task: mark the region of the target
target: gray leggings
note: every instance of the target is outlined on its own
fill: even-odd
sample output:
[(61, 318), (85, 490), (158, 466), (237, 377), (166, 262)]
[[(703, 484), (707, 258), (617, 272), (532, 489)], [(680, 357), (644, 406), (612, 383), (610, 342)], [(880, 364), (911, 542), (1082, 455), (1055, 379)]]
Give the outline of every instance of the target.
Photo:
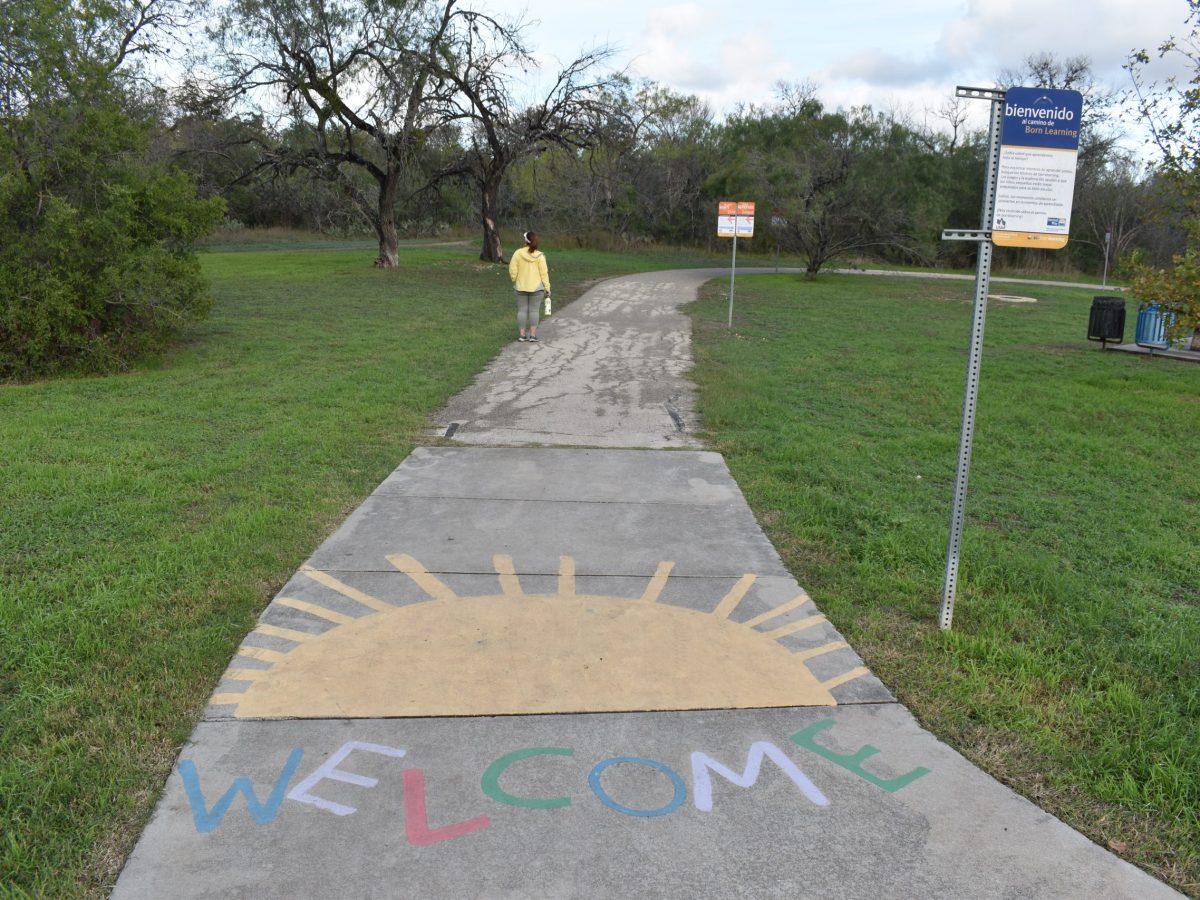
[(524, 331), (528, 328), (538, 328), (540, 317), (540, 312), (545, 292), (541, 290), (530, 292), (515, 291), (514, 292), (517, 308), (517, 320), (519, 329)]

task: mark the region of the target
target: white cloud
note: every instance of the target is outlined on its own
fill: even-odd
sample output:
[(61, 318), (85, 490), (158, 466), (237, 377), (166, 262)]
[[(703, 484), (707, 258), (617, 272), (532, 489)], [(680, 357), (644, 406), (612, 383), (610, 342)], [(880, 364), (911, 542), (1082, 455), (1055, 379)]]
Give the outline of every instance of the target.
[(634, 68), (647, 77), (689, 91), (704, 89), (712, 83), (714, 76), (713, 67), (696, 51), (698, 40), (708, 28), (703, 11), (695, 4), (682, 4), (654, 10), (648, 17), (639, 42), (635, 49)]
[(659, 9), (649, 16), (633, 66), (638, 74), (672, 86), (683, 92), (699, 94), (720, 110), (744, 100), (763, 101), (770, 93), (774, 81), (787, 77), (791, 69), (780, 58), (770, 34), (764, 31), (744, 30), (731, 32), (694, 3)]
[(969, 0), (965, 14), (947, 22), (938, 41), (939, 50), (964, 68), (989, 71), (1018, 68), (1027, 56), (1048, 52), (1060, 58), (1084, 56), (1091, 58), (1094, 72), (1100, 77), (1115, 80), (1121, 77), (1120, 68), (1135, 47), (1156, 46), (1181, 25), (1183, 9), (1164, 2), (1145, 3), (1140, 0), (1061, 0), (1049, 4), (1041, 0)]
[(685, 37), (703, 33), (718, 24), (715, 14), (696, 3), (684, 3), (654, 9), (646, 18), (646, 32), (666, 37)]
[(749, 31), (731, 36), (722, 43), (719, 56), (724, 80), (719, 90), (714, 91), (712, 99), (718, 109), (730, 108), (740, 102), (763, 102), (773, 96), (774, 86), (778, 81), (788, 79), (792, 71), (788, 63), (782, 60), (770, 36), (766, 33)]
[[(533, 14), (542, 24), (531, 35), (535, 47), (567, 60), (582, 46), (611, 42), (623, 48), (617, 65), (630, 64), (633, 73), (707, 100), (719, 114), (742, 102), (763, 104), (772, 100), (775, 81), (813, 79), (823, 102), (830, 107), (869, 104), (878, 109), (905, 106), (919, 116), (926, 107), (937, 108), (953, 96), (955, 85), (988, 86), (1002, 70), (1019, 68), (1027, 56), (1050, 51), (1058, 57), (1089, 56), (1096, 76), (1116, 87), (1126, 87), (1129, 78), (1120, 68), (1134, 48), (1154, 49), (1170, 35), (1182, 33), (1187, 9), (1184, 0), (939, 0), (796, 4), (794, 0), (754, 0), (731, 10), (726, 0), (688, 0), (660, 5), (654, 0), (572, 0), (566, 3), (536, 6)], [(531, 0), (481, 0), (491, 9), (528, 7)]]
[(923, 84), (933, 80), (943, 79), (950, 74), (951, 66), (946, 59), (928, 58), (920, 60), (907, 59), (875, 49), (842, 59), (822, 72), (823, 77), (835, 81), (851, 79), (882, 86), (903, 86)]
[[(872, 48), (880, 34), (868, 34), (867, 48), (844, 46), (813, 73), (822, 100), (830, 107), (868, 104), (877, 109), (905, 109), (918, 120), (950, 99), (956, 85), (991, 86), (1003, 70), (1019, 70), (1027, 57), (1048, 52), (1060, 59), (1082, 56), (1089, 58), (1097, 80), (1119, 90), (1129, 86), (1128, 74), (1121, 69), (1134, 48), (1155, 48), (1169, 36), (1183, 31), (1184, 3), (1173, 0), (1060, 0), (1050, 5), (1041, 0), (970, 0), (962, 6), (923, 7), (921, 18), (907, 31), (901, 18), (890, 22), (897, 39)], [(966, 104), (972, 126), (981, 127), (987, 104)], [(1151, 75), (1161, 81), (1169, 67), (1156, 65)], [(1137, 133), (1130, 135), (1130, 146), (1140, 143)]]

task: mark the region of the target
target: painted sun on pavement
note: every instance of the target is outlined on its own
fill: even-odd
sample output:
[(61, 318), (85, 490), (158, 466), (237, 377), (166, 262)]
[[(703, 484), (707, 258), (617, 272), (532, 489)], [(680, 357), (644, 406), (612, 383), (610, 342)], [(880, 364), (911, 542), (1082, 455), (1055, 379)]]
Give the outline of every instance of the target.
[(328, 627), (320, 635), (260, 623), (255, 632), (292, 642), (291, 650), (277, 651), (244, 644), (225, 678), (245, 685), (244, 691), (216, 693), (210, 703), (233, 706), (236, 718), (370, 718), (836, 705), (831, 689), (868, 673), (861, 666), (822, 682), (806, 665), (815, 657), (846, 647), (842, 640), (795, 652), (779, 643), (781, 638), (824, 623), (824, 616), (812, 615), (765, 631), (758, 628), (810, 601), (804, 594), (742, 623), (729, 619), (756, 579), (743, 575), (709, 613), (658, 602), (674, 564), (663, 561), (638, 598), (577, 594), (573, 557), (561, 557), (557, 593), (525, 593), (509, 556), (493, 557), (501, 593), (461, 597), (409, 555), (391, 555), (387, 560), (427, 593), (429, 600), (397, 607), (362, 592), (315, 568), (303, 567), (306, 576), (369, 610), (359, 619), (304, 600), (280, 597), (275, 602), (318, 618)]

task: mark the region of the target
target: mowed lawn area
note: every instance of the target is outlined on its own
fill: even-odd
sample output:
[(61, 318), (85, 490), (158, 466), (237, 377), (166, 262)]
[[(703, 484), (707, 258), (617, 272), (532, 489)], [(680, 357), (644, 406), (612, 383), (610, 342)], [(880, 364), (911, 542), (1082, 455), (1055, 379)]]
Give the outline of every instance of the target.
[[(316, 547), (425, 436), (429, 417), (517, 334), (507, 268), (477, 262), (478, 247), (404, 247), (398, 271), (372, 269), (372, 247), (316, 249), (208, 253), (203, 258), (217, 300), (213, 314), (159, 365), (111, 377), (0, 387), (0, 838), (0, 896), (104, 896), (147, 818), (170, 768), (234, 650), (270, 597)], [(555, 297), (561, 307), (601, 275), (687, 263), (685, 258), (551, 252)]]
[[(925, 725), (989, 772), (1102, 844), (1196, 897), (1200, 890), (1200, 365), (1102, 351), (1085, 339), (1092, 290), (993, 284), (993, 290), (1036, 297), (1035, 304), (990, 303), (954, 629), (937, 630), (970, 331), (972, 284), (828, 275), (814, 282), (790, 276), (758, 276), (738, 280), (733, 331), (727, 329), (728, 283), (710, 282), (693, 313), (701, 409), (713, 448), (720, 451), (789, 568), (880, 677)], [(1126, 336), (1132, 339), (1136, 303), (1129, 301)]]
[[(704, 423), (792, 571), (892, 689), (935, 731), (1002, 779), (1121, 854), (1194, 893), (1198, 893), (1200, 546), (1196, 439), (1200, 422), (1200, 366), (1102, 353), (1083, 340), (1090, 292), (1023, 287), (1039, 304), (991, 308), (955, 631), (936, 631), (970, 316), (970, 284), (896, 279), (756, 275), (738, 280), (734, 331), (725, 329), (727, 280), (716, 279), (693, 310)], [(223, 669), (266, 602), (312, 551), (427, 434), (429, 416), (474, 376), (516, 332), (507, 273), (477, 261), (473, 246), (407, 246), (398, 271), (373, 270), (371, 247), (314, 244), (301, 252), (283, 242), (275, 249), (205, 254), (216, 300), (215, 312), (161, 363), (116, 376), (0, 388), (0, 896), (104, 896)], [(559, 307), (606, 275), (676, 266), (725, 264), (728, 257), (570, 252), (550, 248), (551, 269)]]

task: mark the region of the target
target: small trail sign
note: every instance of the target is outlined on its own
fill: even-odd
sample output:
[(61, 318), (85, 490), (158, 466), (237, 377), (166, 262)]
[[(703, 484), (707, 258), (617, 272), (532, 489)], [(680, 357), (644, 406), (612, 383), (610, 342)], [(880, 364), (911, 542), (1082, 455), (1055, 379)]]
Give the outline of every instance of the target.
[(718, 237), (748, 238), (753, 237), (755, 212), (755, 201), (720, 201), (718, 212), (718, 226), (717, 231)]
[(729, 301), (728, 327), (732, 327), (734, 288), (734, 281), (736, 270), (737, 237), (753, 237), (754, 227), (755, 201), (719, 201), (717, 233), (719, 237), (733, 237), (732, 246), (731, 271)]

